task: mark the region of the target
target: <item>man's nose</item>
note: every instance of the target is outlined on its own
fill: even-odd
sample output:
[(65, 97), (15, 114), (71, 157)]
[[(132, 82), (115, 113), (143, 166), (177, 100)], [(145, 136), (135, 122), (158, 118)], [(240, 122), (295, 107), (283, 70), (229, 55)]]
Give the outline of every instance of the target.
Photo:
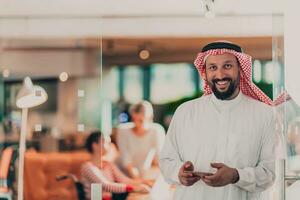
[(215, 74), (215, 78), (220, 79), (222, 79), (226, 77), (226, 75), (223, 69), (218, 69)]

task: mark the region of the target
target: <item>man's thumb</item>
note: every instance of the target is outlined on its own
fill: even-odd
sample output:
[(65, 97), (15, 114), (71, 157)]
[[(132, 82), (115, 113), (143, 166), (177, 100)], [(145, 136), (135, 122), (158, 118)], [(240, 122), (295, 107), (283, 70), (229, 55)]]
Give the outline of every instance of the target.
[(193, 171), (194, 169), (193, 163), (189, 161), (187, 161), (184, 165), (184, 170), (187, 171)]

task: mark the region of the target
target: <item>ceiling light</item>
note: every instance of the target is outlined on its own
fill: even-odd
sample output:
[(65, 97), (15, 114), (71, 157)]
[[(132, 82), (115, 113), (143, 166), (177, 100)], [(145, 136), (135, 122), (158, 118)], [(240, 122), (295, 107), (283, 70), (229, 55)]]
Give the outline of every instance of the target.
[(150, 56), (150, 51), (146, 49), (142, 49), (141, 51), (140, 49), (139, 55), (140, 59), (145, 60), (149, 58)]
[(68, 79), (68, 74), (66, 72), (62, 72), (59, 76), (60, 81), (63, 82), (67, 81)]

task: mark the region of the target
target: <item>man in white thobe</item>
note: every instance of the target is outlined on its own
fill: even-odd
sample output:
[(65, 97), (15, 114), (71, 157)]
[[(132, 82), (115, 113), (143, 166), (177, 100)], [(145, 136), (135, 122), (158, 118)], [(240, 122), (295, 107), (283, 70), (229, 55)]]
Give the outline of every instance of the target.
[(167, 182), (177, 185), (173, 199), (180, 200), (258, 200), (262, 199), (262, 192), (273, 184), (275, 177), (274, 151), (275, 147), (275, 127), (273, 114), (271, 106), (272, 102), (268, 97), (251, 82), (251, 57), (243, 53), (240, 47), (234, 44), (226, 42), (216, 42), (206, 45), (196, 59), (195, 64), (205, 82), (204, 95), (197, 99), (182, 104), (176, 111), (171, 122), (163, 148), (160, 154), (160, 167), (163, 175)]

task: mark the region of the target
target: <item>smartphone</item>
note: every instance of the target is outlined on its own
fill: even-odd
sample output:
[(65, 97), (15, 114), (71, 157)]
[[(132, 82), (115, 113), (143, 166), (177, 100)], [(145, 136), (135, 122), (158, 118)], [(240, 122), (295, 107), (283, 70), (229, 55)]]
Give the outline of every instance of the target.
[(209, 176), (213, 175), (213, 173), (207, 172), (192, 172), (193, 176), (203, 178), (203, 176)]

